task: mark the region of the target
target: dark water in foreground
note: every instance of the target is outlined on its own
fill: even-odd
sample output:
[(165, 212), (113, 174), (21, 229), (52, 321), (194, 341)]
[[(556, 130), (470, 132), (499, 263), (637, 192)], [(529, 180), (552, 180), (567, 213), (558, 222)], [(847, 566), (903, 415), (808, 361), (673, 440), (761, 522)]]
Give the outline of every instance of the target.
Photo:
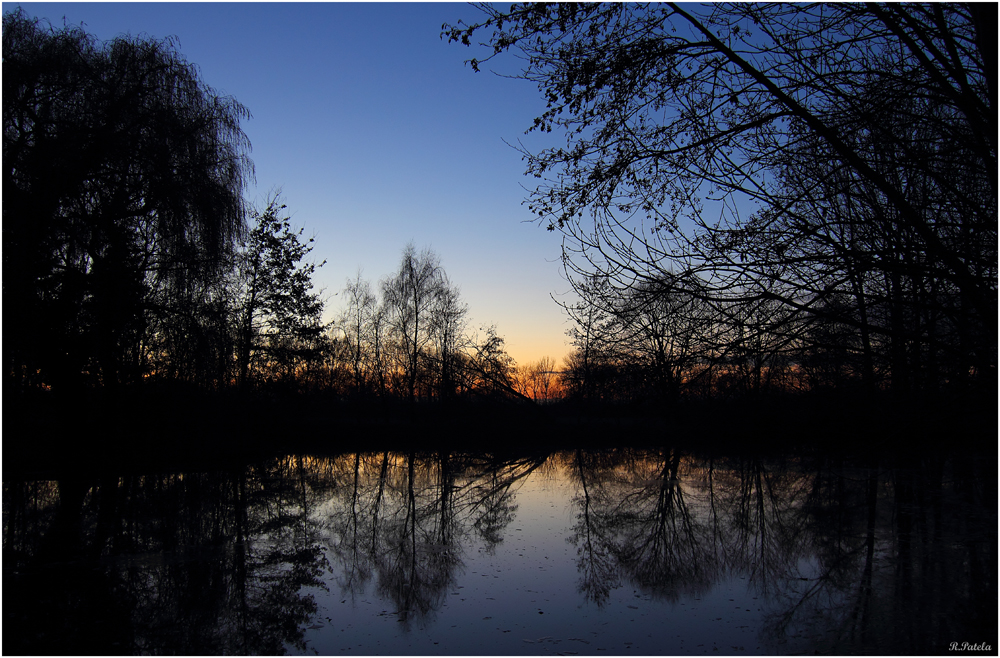
[(474, 453), (362, 453), (323, 458), (294, 455), (224, 471), (145, 475), (108, 473), (3, 483), (3, 653), (366, 654), (761, 654), (786, 653), (945, 654), (975, 643), (997, 653), (997, 572), (996, 463), (966, 457), (918, 456), (900, 459), (705, 457), (669, 450), (615, 450), (504, 458)]

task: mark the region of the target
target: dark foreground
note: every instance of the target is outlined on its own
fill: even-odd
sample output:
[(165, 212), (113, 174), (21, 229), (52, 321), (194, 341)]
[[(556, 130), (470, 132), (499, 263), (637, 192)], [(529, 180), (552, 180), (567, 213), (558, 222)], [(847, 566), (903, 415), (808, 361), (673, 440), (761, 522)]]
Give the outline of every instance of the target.
[[(695, 421), (618, 413), (592, 414), (486, 408), (461, 410), (445, 419), (434, 414), (342, 415), (324, 422), (315, 409), (299, 408), (295, 423), (279, 423), (259, 400), (226, 428), (206, 407), (152, 417), (141, 405), (122, 412), (105, 437), (80, 429), (64, 453), (41, 450), (61, 421), (42, 418), (33, 449), (27, 427), (12, 435), (5, 413), (3, 504), (3, 654), (551, 654), (898, 654), (997, 653), (997, 462), (993, 428), (937, 413), (853, 423), (808, 409), (744, 408)], [(205, 431), (190, 434), (195, 419)]]
[(509, 451), (661, 446), (665, 443), (685, 450), (764, 454), (773, 451), (820, 451), (848, 455), (890, 455), (938, 451), (943, 443), (953, 450), (996, 455), (997, 417), (996, 395), (895, 401), (890, 398), (813, 396), (688, 403), (666, 408), (602, 406), (590, 402), (543, 405), (496, 401), (412, 405), (395, 401), (350, 401), (322, 395), (303, 396), (275, 393), (209, 395), (184, 389), (154, 388), (136, 392), (66, 398), (9, 396), (4, 398), (4, 475), (50, 475), (83, 468), (149, 471), (220, 467), (289, 453), (334, 454), (358, 450), (466, 450), (470, 447)]

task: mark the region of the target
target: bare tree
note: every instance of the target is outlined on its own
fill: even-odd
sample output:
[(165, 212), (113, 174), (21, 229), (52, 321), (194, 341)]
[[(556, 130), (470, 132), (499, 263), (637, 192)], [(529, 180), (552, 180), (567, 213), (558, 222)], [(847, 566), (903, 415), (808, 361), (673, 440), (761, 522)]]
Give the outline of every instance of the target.
[(455, 394), (458, 383), (458, 371), (461, 366), (461, 355), (468, 346), (466, 319), (468, 307), (461, 299), (459, 289), (452, 286), (446, 275), (442, 271), (439, 291), (430, 317), (430, 329), (434, 358), (437, 363), (437, 390), (439, 398), (443, 400), (451, 397)]
[(412, 402), (416, 399), (418, 377), (423, 361), (422, 356), (431, 339), (431, 316), (442, 287), (442, 271), (438, 256), (427, 248), (418, 254), (412, 242), (404, 248), (398, 271), (382, 282), (383, 299), (387, 309), (387, 316), (394, 335), (400, 344), (406, 397)]
[(370, 282), (361, 278), (360, 268), (354, 279), (347, 282), (344, 293), (347, 304), (341, 315), (340, 321), (349, 351), (355, 393), (361, 393), (366, 385), (366, 370), (365, 365), (373, 356), (370, 352), (371, 346), (369, 338), (378, 309), (378, 300), (371, 288)]
[(553, 397), (556, 375), (554, 358), (546, 356), (527, 366), (525, 370), (525, 387), (528, 393), (536, 402), (549, 400)]
[(470, 45), (475, 34), (485, 36), (486, 60), (471, 59), (474, 70), (503, 51), (516, 50), (524, 67), (516, 76), (537, 83), (548, 105), (530, 130), (565, 133), (567, 144), (525, 154), (528, 173), (540, 180), (527, 202), (541, 223), (564, 234), (564, 258), (570, 278), (583, 288), (596, 274), (620, 292), (669, 278), (702, 285), (688, 290), (722, 310), (774, 300), (783, 310), (753, 332), (775, 330), (775, 343), (805, 342), (811, 319), (833, 321), (857, 330), (860, 376), (872, 383), (878, 358), (887, 360), (893, 387), (929, 387), (977, 373), (980, 383), (995, 383), (997, 298), (996, 201), (996, 5), (916, 5), (722, 4), (697, 7), (668, 4), (515, 4), (506, 9), (483, 4), (483, 23), (445, 27), (447, 38)]

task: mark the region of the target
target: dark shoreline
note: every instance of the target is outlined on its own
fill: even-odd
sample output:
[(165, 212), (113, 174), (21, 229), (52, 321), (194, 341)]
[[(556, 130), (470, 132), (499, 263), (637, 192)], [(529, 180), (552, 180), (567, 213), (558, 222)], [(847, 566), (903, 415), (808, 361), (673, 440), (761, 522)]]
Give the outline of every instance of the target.
[(639, 407), (583, 405), (567, 402), (544, 405), (494, 401), (466, 402), (450, 405), (338, 400), (323, 396), (265, 395), (239, 396), (155, 392), (109, 399), (79, 399), (69, 403), (48, 396), (4, 401), (3, 477), (52, 474), (79, 469), (163, 471), (181, 468), (217, 468), (287, 453), (330, 455), (356, 451), (456, 451), (532, 453), (581, 448), (594, 449), (671, 446), (691, 452), (819, 452), (858, 456), (961, 449), (996, 458), (997, 402), (970, 400), (929, 401), (845, 400), (812, 396), (681, 404), (667, 410)]

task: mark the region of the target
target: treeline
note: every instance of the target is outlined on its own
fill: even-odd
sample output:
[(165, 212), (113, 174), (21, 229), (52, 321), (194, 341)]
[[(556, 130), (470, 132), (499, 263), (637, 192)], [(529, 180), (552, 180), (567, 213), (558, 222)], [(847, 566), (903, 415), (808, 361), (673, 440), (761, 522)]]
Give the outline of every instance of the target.
[(291, 393), (324, 392), (350, 398), (453, 399), (468, 395), (519, 398), (513, 362), (493, 326), (479, 338), (468, 332), (467, 308), (433, 252), (405, 248), (399, 271), (380, 282), (376, 290), (359, 278), (346, 289), (347, 306), (338, 322), (323, 322), (324, 302), (311, 279), (321, 264), (308, 261), (314, 240), (292, 226), (278, 192), (255, 208), (242, 195), (254, 172), (241, 122), (249, 116), (247, 108), (209, 88), (169, 41), (120, 37), (103, 44), (77, 27), (51, 28), (17, 10), (3, 17), (4, 195), (3, 214), (5, 390), (11, 395), (48, 390), (72, 399), (87, 391), (106, 393), (165, 383), (198, 392), (280, 390)]
[(77, 27), (51, 28), (17, 10), (3, 15), (3, 264), (5, 393), (113, 391), (157, 383), (181, 384), (191, 390), (319, 392), (350, 400), (571, 399), (668, 407), (685, 399), (733, 399), (788, 392), (891, 393), (898, 398), (971, 397), (995, 401), (997, 352), (995, 5), (889, 6), (719, 5), (693, 11), (674, 5), (528, 5), (503, 11), (486, 5), (483, 24), (446, 29), (453, 41), (491, 30), (494, 53), (519, 47), (526, 67), (521, 75), (538, 83), (550, 104), (533, 129), (567, 131), (569, 146), (526, 154), (529, 172), (542, 181), (527, 201), (542, 223), (565, 234), (563, 261), (577, 300), (567, 304), (574, 350), (560, 370), (550, 359), (518, 368), (494, 326), (471, 330), (467, 307), (433, 251), (405, 247), (398, 270), (373, 284), (359, 275), (347, 285), (337, 321), (325, 323), (323, 300), (312, 286), (311, 240), (291, 224), (277, 193), (255, 208), (242, 195), (253, 175), (242, 105), (207, 86), (171, 42), (121, 37), (103, 44)]
[(344, 308), (337, 322), (331, 365), (336, 388), (352, 396), (363, 398), (392, 396), (399, 399), (449, 401), (464, 396), (527, 399), (518, 383), (516, 363), (505, 351), (504, 340), (493, 325), (472, 333), (468, 319), (468, 307), (461, 297), (459, 288), (450, 281), (436, 254), (428, 248), (418, 252), (412, 243), (404, 248), (398, 270), (382, 279), (374, 286), (359, 273), (343, 290)]
[[(798, 313), (775, 299), (720, 299), (693, 291), (706, 286), (689, 280), (683, 288), (674, 281), (648, 282), (629, 289), (616, 289), (603, 277), (589, 277), (575, 286), (581, 300), (565, 307), (573, 325), (569, 332), (574, 346), (559, 380), (566, 396), (577, 399), (670, 406), (684, 400), (727, 400), (768, 395), (823, 393), (856, 396), (885, 393), (899, 400), (927, 395), (966, 396), (990, 391), (992, 369), (976, 369), (960, 358), (954, 347), (939, 342), (956, 328), (943, 317), (922, 320), (925, 336), (936, 328), (935, 345), (918, 344), (895, 337), (891, 333), (860, 330), (849, 318)], [(914, 307), (921, 299), (899, 299), (895, 310), (917, 325), (922, 322)], [(867, 320), (893, 321), (893, 308), (886, 303), (880, 307), (873, 303), (866, 306)], [(851, 305), (845, 304), (838, 310), (848, 314)]]
[(515, 50), (521, 77), (537, 84), (548, 105), (530, 130), (565, 134), (565, 145), (524, 154), (528, 173), (539, 181), (526, 201), (540, 223), (564, 235), (563, 263), (580, 301), (566, 306), (574, 322), (569, 388), (583, 398), (624, 400), (746, 395), (785, 390), (845, 390), (903, 398), (976, 396), (995, 401), (997, 377), (997, 219), (996, 4), (905, 5), (735, 4), (524, 4), (501, 8), (484, 4), (481, 24), (446, 26), (444, 36), (467, 45), (483, 40), (491, 58)]
[(219, 96), (176, 51), (172, 42), (121, 37), (103, 45), (77, 27), (46, 28), (19, 10), (3, 16), (4, 190), (3, 212), (5, 388), (14, 394), (48, 389), (72, 397), (86, 391), (115, 391), (154, 381), (180, 382), (201, 389), (248, 388), (263, 380), (293, 380), (323, 359), (322, 303), (311, 287), (316, 265), (304, 262), (312, 243), (292, 227), (276, 194), (260, 209), (245, 202), (242, 192), (254, 173), (241, 123), (250, 113), (233, 99)]

